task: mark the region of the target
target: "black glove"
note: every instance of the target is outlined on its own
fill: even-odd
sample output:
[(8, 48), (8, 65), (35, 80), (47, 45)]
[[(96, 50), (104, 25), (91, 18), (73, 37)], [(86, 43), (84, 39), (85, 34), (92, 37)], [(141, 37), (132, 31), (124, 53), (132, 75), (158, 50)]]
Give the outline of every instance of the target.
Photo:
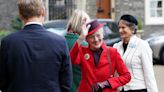
[(93, 85), (91, 89), (91, 92), (102, 92), (102, 89), (98, 83), (97, 83)]
[(90, 92), (102, 92), (103, 88), (111, 88), (111, 86), (109, 82), (107, 81), (102, 81), (104, 82), (99, 82), (93, 85), (91, 90), (93, 90)]

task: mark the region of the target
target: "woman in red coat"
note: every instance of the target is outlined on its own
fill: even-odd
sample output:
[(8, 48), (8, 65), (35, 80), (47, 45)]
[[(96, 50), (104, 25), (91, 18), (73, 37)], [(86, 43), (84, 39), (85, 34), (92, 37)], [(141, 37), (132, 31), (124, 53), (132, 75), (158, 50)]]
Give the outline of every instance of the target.
[[(111, 47), (107, 47), (103, 40), (103, 28), (102, 28), (104, 24), (100, 24), (97, 20), (94, 20), (87, 24), (87, 28), (85, 23), (83, 26), (82, 24), (82, 32), (71, 50), (70, 54), (72, 63), (75, 64), (79, 65), (81, 66), (82, 74), (82, 79), (79, 86), (78, 91), (79, 92), (117, 92), (117, 88), (124, 85), (130, 81), (131, 77), (129, 72), (127, 68), (123, 62), (122, 59), (116, 49), (115, 49)], [(89, 46), (81, 46), (81, 43), (84, 41), (82, 40), (86, 40), (87, 41)], [(116, 71), (118, 74), (117, 78), (116, 76), (115, 78), (114, 74)]]

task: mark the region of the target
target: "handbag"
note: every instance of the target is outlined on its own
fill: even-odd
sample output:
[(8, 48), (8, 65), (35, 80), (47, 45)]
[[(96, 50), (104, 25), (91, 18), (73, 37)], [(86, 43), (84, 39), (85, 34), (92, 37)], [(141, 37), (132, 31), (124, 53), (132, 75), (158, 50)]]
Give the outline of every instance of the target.
[(109, 47), (107, 51), (107, 56), (109, 65), (109, 69), (110, 73), (109, 72), (110, 76), (110, 77), (114, 77), (112, 73), (112, 63), (110, 57)]

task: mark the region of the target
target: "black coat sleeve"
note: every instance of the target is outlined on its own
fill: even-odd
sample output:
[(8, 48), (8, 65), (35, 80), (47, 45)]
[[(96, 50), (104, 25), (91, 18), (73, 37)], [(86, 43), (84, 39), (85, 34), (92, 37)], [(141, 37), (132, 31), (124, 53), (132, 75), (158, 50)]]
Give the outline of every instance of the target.
[(64, 51), (63, 60), (62, 65), (60, 71), (59, 78), (61, 91), (64, 92), (69, 92), (69, 91), (71, 87), (73, 78), (72, 71), (72, 66), (70, 61), (70, 57), (68, 47), (66, 41), (65, 41), (64, 45), (65, 43), (65, 45), (63, 49)]
[(7, 56), (5, 48), (7, 46), (5, 42), (3, 40), (1, 41), (0, 52), (0, 90), (3, 92), (5, 92), (8, 86), (8, 79), (6, 66), (5, 61), (7, 60), (4, 60), (8, 57)]

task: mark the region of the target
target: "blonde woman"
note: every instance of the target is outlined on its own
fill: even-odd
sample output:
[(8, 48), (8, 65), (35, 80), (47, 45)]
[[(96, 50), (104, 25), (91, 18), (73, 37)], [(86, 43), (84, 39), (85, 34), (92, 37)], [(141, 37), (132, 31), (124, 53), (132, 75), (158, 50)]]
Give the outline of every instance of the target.
[[(81, 33), (81, 25), (90, 21), (90, 18), (86, 12), (82, 10), (76, 9), (73, 13), (71, 17), (68, 22), (67, 32), (65, 36), (66, 39), (68, 44), (69, 50), (70, 50), (78, 38), (79, 38), (79, 34)], [(79, 83), (81, 79), (81, 71), (79, 67), (80, 66), (74, 65), (72, 65), (73, 71), (73, 84), (71, 89), (70, 92), (77, 92), (77, 88), (79, 85)], [(85, 46), (88, 44), (84, 41), (82, 44)]]

